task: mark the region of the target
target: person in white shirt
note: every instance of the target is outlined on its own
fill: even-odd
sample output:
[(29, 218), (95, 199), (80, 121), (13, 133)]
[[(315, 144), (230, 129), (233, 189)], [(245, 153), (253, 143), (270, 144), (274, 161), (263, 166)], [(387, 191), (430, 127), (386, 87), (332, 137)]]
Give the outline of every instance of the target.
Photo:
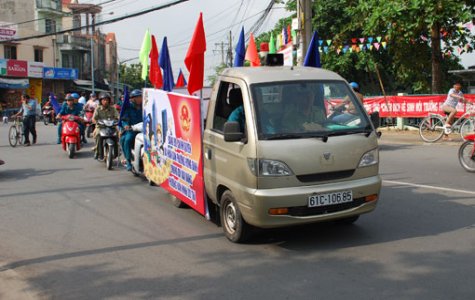
[(87, 101), (85, 97), (86, 93), (84, 91), (83, 93), (82, 91), (81, 96), (78, 101), (78, 103), (82, 104), (83, 106), (85, 105)]

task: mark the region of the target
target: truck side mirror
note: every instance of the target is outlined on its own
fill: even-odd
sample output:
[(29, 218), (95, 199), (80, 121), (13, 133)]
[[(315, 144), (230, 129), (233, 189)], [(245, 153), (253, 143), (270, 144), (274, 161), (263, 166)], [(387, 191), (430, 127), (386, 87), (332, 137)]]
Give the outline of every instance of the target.
[(380, 126), (380, 121), (379, 112), (375, 111), (370, 114), (370, 118), (372, 122), (375, 129), (379, 128)]
[(224, 134), (224, 140), (227, 142), (231, 142), (240, 141), (244, 137), (244, 133), (241, 131), (239, 122), (233, 121), (228, 121), (230, 122), (225, 122), (223, 130)]

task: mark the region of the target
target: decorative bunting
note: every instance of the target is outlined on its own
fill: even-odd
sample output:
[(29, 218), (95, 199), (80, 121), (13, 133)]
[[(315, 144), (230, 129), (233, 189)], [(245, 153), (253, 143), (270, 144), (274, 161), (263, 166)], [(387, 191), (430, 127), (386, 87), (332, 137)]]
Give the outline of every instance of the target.
[(376, 50), (379, 50), (380, 46), (380, 44), (378, 43), (374, 43), (374, 48), (375, 46)]
[(330, 46), (332, 41), (333, 40), (326, 40), (328, 46)]
[(352, 38), (351, 41), (354, 45), (355, 44), (357, 43), (357, 38)]
[(378, 43), (381, 42), (382, 37), (380, 36), (379, 36), (375, 39), (377, 39)]
[(373, 37), (368, 37), (367, 41), (368, 41), (371, 45), (373, 41)]
[(381, 44), (385, 50), (387, 45), (387, 44), (388, 43), (384, 41), (384, 42), (381, 43)]
[(364, 37), (360, 38), (359, 39), (360, 43), (364, 43), (365, 39)]
[(320, 47), (321, 46), (322, 46), (324, 41), (323, 40), (319, 40), (318, 42)]

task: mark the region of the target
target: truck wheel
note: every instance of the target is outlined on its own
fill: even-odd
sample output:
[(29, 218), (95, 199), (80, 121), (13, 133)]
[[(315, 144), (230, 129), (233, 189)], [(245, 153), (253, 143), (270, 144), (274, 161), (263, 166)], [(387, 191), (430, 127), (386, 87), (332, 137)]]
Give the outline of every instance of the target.
[(180, 200), (175, 196), (171, 194), (168, 195), (170, 195), (170, 199), (173, 205), (178, 208), (184, 208), (188, 206), (184, 203), (184, 202)]
[(229, 190), (224, 192), (221, 198), (220, 215), (221, 222), (225, 236), (231, 241), (237, 243), (243, 242), (248, 239), (251, 231), (251, 226), (246, 223), (242, 216), (233, 194)]

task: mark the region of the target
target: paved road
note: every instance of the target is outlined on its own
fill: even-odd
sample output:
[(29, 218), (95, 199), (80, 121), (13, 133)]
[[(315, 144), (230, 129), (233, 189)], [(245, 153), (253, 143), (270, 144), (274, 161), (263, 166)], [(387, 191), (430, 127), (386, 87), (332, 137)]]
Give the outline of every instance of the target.
[(8, 163), (0, 167), (0, 299), (141, 299), (418, 299), (475, 299), (473, 276), (475, 272), (475, 192), (472, 192), (474, 175), (461, 170), (456, 157), (457, 143), (425, 145), (414, 140), (384, 134), (381, 143), (381, 173), (385, 181), (379, 206), (375, 212), (364, 216), (352, 227), (321, 224), (261, 232), (249, 245), (230, 244), (223, 236), (221, 229), (189, 209), (175, 209), (161, 189), (148, 186), (145, 181), (132, 176), (121, 168), (109, 171), (92, 159), (92, 153), (81, 150), (77, 158), (70, 160), (55, 142), (55, 127), (38, 125), (40, 143), (31, 147), (13, 149), (7, 145), (6, 126), (0, 126), (0, 157)]

